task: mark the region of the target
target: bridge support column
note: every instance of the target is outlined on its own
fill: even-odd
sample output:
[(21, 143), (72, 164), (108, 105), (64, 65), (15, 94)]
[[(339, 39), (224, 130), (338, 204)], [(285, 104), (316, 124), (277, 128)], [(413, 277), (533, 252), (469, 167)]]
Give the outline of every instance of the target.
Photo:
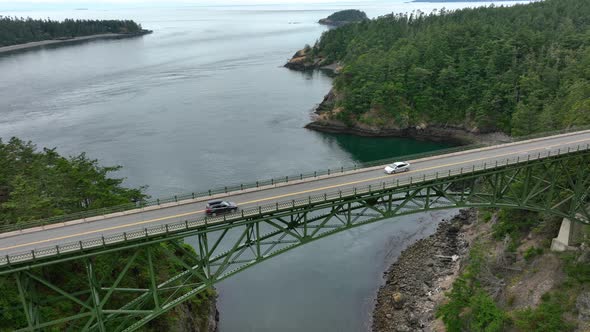
[(552, 240), (551, 247), (551, 251), (561, 252), (570, 250), (574, 250), (578, 249), (575, 246), (580, 244), (589, 236), (590, 232), (590, 226), (582, 224), (578, 222), (573, 222), (566, 218), (564, 218), (562, 222), (558, 236)]

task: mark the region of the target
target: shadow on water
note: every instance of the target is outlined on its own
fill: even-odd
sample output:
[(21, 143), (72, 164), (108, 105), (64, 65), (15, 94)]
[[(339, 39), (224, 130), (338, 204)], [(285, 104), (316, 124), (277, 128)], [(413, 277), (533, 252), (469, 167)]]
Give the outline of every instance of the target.
[(344, 134), (333, 134), (316, 132), (327, 145), (336, 145), (349, 154), (353, 160), (364, 163), (379, 160), (438, 150), (453, 147), (454, 145), (447, 143), (423, 141), (418, 141), (414, 139), (391, 137), (366, 137)]
[[(144, 32), (146, 33), (128, 34), (129, 35), (121, 34), (117, 35), (103, 36), (95, 38), (81, 39), (61, 39), (49, 40), (56, 43), (46, 44), (42, 44), (34, 45), (24, 48), (19, 48), (0, 52), (0, 57), (12, 55), (16, 55), (35, 50), (50, 50), (86, 44), (96, 43), (115, 40), (130, 39), (138, 39), (142, 37), (151, 33), (152, 32)], [(92, 37), (90, 36), (81, 36), (84, 37)]]
[(307, 80), (311, 80), (315, 78), (322, 78), (320, 77), (329, 78), (334, 78), (335, 76), (334, 71), (329, 69), (321, 69), (319, 70), (311, 69), (309, 70), (300, 71), (290, 70), (290, 71), (294, 73), (299, 73), (303, 78)]

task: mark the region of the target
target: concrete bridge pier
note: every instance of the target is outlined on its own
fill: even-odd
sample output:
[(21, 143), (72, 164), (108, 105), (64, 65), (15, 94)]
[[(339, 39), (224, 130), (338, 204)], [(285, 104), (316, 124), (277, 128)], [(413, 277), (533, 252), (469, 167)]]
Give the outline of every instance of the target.
[(571, 250), (577, 250), (576, 246), (590, 239), (590, 226), (577, 222), (573, 222), (565, 217), (562, 222), (558, 236), (552, 240), (551, 247), (551, 251), (561, 252)]

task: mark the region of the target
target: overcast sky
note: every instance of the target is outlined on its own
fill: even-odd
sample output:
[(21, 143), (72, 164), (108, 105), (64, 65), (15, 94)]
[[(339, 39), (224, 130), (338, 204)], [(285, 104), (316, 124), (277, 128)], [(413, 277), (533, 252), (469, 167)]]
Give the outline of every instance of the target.
[(160, 0), (93, 0), (89, 1), (77, 0), (0, 0), (0, 5), (12, 5), (22, 4), (24, 5), (37, 4), (74, 5), (83, 5), (124, 4), (157, 4), (176, 3), (199, 4), (218, 4), (222, 3), (241, 4), (268, 4), (291, 3), (331, 3), (338, 2), (342, 3), (351, 2), (357, 2), (370, 1), (368, 0), (345, 1), (339, 0), (174, 0), (170, 1)]
[[(83, 8), (94, 9), (131, 6), (135, 7), (139, 6), (143, 7), (160, 6), (189, 5), (247, 5), (270, 4), (281, 4), (328, 3), (337, 3), (341, 4), (373, 1), (375, 0), (0, 0), (0, 17), (4, 13), (18, 10), (28, 10), (63, 9)], [(392, 0), (392, 2), (400, 2), (404, 0)]]

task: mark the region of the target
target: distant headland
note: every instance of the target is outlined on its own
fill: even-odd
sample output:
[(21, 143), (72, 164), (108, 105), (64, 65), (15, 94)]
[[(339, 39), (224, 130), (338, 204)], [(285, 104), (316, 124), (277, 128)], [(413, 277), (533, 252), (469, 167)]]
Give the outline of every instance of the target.
[[(490, 2), (490, 0), (414, 0), (410, 2), (420, 2), (439, 3), (444, 3), (463, 2)], [(493, 0), (493, 2), (513, 2), (518, 1), (520, 0)]]
[(152, 31), (144, 29), (138, 24), (131, 20), (79, 20), (67, 19), (63, 21), (54, 21), (49, 19), (43, 20), (27, 18), (0, 17), (0, 53), (4, 53), (22, 51), (52, 45), (71, 44), (86, 41), (100, 39), (116, 39), (136, 37), (152, 33)]
[(351, 23), (363, 21), (368, 19), (367, 15), (363, 12), (359, 10), (353, 9), (345, 10), (336, 12), (325, 18), (319, 20), (318, 23), (330, 26), (340, 26)]

